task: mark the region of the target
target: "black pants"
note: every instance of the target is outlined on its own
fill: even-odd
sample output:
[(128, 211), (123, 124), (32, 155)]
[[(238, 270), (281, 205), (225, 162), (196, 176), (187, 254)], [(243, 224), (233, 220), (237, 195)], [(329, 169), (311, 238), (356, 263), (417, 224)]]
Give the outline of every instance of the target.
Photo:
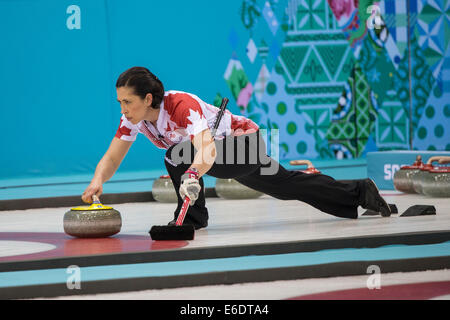
[[(215, 141), (217, 153), (216, 159), (212, 167), (206, 174), (218, 178), (232, 178), (246, 186), (282, 200), (298, 200), (306, 203), (326, 213), (339, 217), (357, 219), (357, 208), (362, 202), (364, 193), (362, 180), (338, 181), (329, 176), (321, 174), (306, 174), (302, 172), (287, 170), (273, 159), (266, 155), (266, 147), (262, 137), (258, 132), (248, 135), (244, 135), (235, 137), (229, 136), (222, 140)], [(196, 151), (190, 141), (173, 146), (166, 151), (165, 164), (174, 185), (178, 198), (178, 206), (174, 213), (174, 218), (177, 217), (183, 202), (179, 194), (180, 180), (185, 171), (191, 166)], [(194, 205), (189, 207), (184, 223), (193, 225), (198, 228), (207, 225), (208, 217), (208, 211), (205, 204), (204, 186), (203, 179), (200, 179), (201, 191), (199, 196)]]

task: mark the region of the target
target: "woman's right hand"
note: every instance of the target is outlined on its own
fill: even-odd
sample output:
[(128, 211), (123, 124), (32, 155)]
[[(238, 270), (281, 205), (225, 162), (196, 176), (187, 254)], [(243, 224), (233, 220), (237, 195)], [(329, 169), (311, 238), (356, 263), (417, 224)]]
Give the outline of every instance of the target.
[(92, 197), (93, 195), (97, 195), (99, 197), (102, 193), (103, 192), (102, 183), (96, 181), (92, 181), (90, 184), (83, 193), (81, 197), (84, 202), (87, 203), (91, 203), (93, 202)]
[(133, 142), (121, 140), (116, 137), (114, 137), (107, 151), (98, 164), (95, 172), (94, 176), (89, 185), (83, 193), (81, 197), (85, 203), (92, 203), (93, 201), (92, 197), (95, 193), (99, 198), (103, 191), (102, 185), (111, 178), (116, 171), (126, 154)]

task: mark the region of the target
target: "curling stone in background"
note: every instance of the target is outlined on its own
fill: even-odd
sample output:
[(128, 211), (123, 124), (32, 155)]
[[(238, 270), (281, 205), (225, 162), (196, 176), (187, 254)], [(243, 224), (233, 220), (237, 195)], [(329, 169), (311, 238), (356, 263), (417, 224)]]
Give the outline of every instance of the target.
[(432, 163), (439, 160), (442, 157), (438, 156), (434, 156), (429, 158), (425, 164), (419, 169), (421, 170), (411, 177), (412, 182), (414, 191), (419, 194), (423, 194), (422, 186), (422, 182), (429, 172), (433, 167)]
[(152, 188), (152, 194), (154, 199), (159, 202), (168, 203), (174, 203), (178, 202), (176, 192), (171, 179), (169, 175), (163, 175), (154, 181)]
[(101, 204), (97, 196), (93, 195), (93, 205), (76, 207), (65, 213), (63, 221), (64, 231), (69, 235), (80, 238), (99, 238), (111, 236), (120, 232), (122, 224), (121, 216), (119, 212), (111, 207), (105, 206)]
[(227, 199), (253, 199), (258, 198), (263, 195), (263, 193), (252, 189), (248, 187), (243, 185), (234, 179), (224, 179), (216, 178), (215, 190), (217, 195), (222, 198)]
[(310, 174), (321, 173), (318, 169), (315, 168), (311, 161), (307, 160), (293, 160), (289, 162), (291, 166), (292, 165), (307, 165), (307, 169), (305, 170), (298, 170), (304, 173)]
[(413, 177), (420, 172), (421, 168), (425, 165), (422, 161), (422, 156), (418, 155), (415, 162), (411, 165), (407, 166), (402, 166), (399, 170), (395, 172), (393, 180), (394, 186), (396, 190), (406, 193), (416, 193), (413, 186)]
[[(423, 193), (428, 196), (435, 197), (450, 197), (450, 166), (433, 166), (423, 178), (421, 185)], [(439, 157), (439, 164), (446, 164), (450, 163), (450, 157)]]

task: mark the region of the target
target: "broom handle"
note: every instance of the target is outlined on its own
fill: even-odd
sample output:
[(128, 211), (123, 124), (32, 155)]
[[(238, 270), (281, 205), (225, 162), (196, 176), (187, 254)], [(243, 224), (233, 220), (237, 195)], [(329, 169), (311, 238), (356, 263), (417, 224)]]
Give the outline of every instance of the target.
[[(181, 210), (176, 221), (176, 226), (181, 226), (183, 223), (189, 207), (190, 199), (188, 196), (185, 196)], [(215, 135), (221, 119), (223, 115), (226, 108), (226, 106), (229, 100), (228, 98), (223, 98), (222, 101), (213, 129), (212, 134), (213, 140)]]
[(226, 108), (227, 104), (229, 100), (228, 98), (223, 98), (221, 104), (220, 109), (217, 116), (212, 132), (212, 133), (213, 140), (221, 119), (223, 115)]
[(190, 199), (188, 196), (185, 196), (183, 204), (177, 219), (176, 222), (176, 226), (180, 226), (183, 224), (187, 211), (189, 207)]

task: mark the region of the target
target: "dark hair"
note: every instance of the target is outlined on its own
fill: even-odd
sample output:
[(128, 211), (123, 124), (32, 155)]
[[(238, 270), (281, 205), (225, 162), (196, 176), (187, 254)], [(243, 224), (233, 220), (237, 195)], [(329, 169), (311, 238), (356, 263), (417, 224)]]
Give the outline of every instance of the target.
[(116, 84), (116, 88), (123, 87), (133, 88), (135, 94), (144, 99), (148, 93), (152, 94), (153, 98), (152, 105), (151, 103), (152, 108), (158, 109), (159, 108), (164, 96), (164, 87), (161, 81), (152, 73), (146, 68), (142, 67), (132, 67), (121, 74), (117, 80)]

